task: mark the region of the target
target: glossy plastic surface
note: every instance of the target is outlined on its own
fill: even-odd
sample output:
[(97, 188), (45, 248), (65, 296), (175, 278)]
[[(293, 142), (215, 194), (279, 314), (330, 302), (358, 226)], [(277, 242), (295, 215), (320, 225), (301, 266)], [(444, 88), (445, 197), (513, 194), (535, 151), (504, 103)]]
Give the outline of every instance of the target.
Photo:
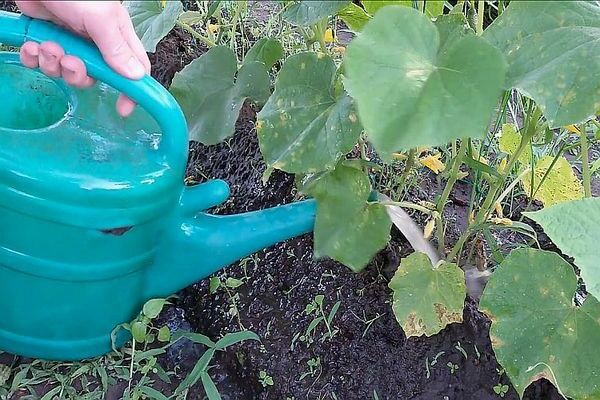
[[(187, 132), (183, 115), (171, 95), (150, 77), (131, 82), (114, 73), (90, 44), (50, 24), (0, 12), (0, 42), (18, 46), (26, 40), (59, 42), (67, 53), (82, 57), (92, 76), (105, 83), (84, 91), (75, 90), (20, 65), (16, 54), (0, 54), (0, 97), (5, 102), (0, 111), (0, 311), (0, 349), (25, 356), (57, 360), (75, 360), (101, 355), (111, 350), (111, 333), (115, 327), (134, 318), (145, 301), (153, 297), (165, 297), (247, 255), (277, 242), (313, 230), (315, 202), (306, 201), (262, 211), (228, 216), (211, 215), (202, 211), (222, 203), (229, 195), (228, 184), (218, 179), (184, 190), (183, 180), (187, 154)], [(130, 119), (119, 119), (114, 110), (114, 102), (118, 93), (114, 88), (125, 93), (143, 106)], [(117, 338), (117, 345), (122, 345), (127, 337), (122, 330)]]

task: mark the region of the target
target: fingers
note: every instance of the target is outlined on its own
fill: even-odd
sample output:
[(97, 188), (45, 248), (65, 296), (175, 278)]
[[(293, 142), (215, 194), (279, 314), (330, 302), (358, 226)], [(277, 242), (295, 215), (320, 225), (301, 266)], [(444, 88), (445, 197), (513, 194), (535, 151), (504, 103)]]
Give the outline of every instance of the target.
[(122, 117), (126, 117), (130, 115), (134, 110), (136, 106), (136, 104), (134, 101), (123, 95), (120, 95), (117, 101), (116, 107), (118, 112)]
[(27, 42), (23, 44), (20, 50), (20, 60), (23, 65), (30, 68), (39, 68), (39, 44), (32, 42)]
[(121, 9), (121, 13), (120, 18), (122, 19), (121, 26), (121, 31), (127, 42), (134, 53), (137, 57), (139, 61), (143, 64), (146, 74), (150, 75), (151, 71), (151, 63), (149, 59), (148, 55), (141, 41), (137, 35), (135, 31), (134, 27), (127, 10), (123, 7)]
[(70, 85), (79, 88), (86, 88), (92, 86), (96, 81), (87, 75), (87, 70), (83, 62), (77, 57), (66, 55), (60, 60), (62, 78)]
[(63, 50), (58, 44), (51, 42), (46, 42), (40, 45), (34, 42), (27, 42), (21, 47), (20, 58), (22, 64), (30, 68), (40, 68), (46, 75), (54, 77), (61, 77), (70, 85), (80, 88), (88, 87), (94, 84), (94, 80), (87, 75), (87, 71), (83, 62), (78, 58), (73, 56), (65, 55)]
[(130, 79), (141, 79), (146, 73), (146, 68), (128, 42), (121, 29), (124, 25), (124, 20), (121, 16), (120, 8), (115, 8), (113, 18), (92, 18), (86, 19), (84, 23), (86, 30), (91, 38), (97, 46), (106, 62), (118, 73)]
[[(151, 70), (151, 64), (147, 54), (142, 44), (135, 31), (132, 23), (126, 9), (121, 7), (120, 19), (121, 17), (121, 33), (138, 59), (143, 64), (146, 74), (150, 74)], [(121, 95), (117, 102), (117, 110), (120, 115), (124, 117), (128, 116), (132, 113), (136, 106), (135, 102), (123, 95)]]
[(64, 51), (61, 46), (53, 42), (43, 42), (39, 47), (39, 57), (38, 57), (40, 69), (47, 75), (53, 77), (61, 77), (61, 68), (60, 61), (64, 55)]

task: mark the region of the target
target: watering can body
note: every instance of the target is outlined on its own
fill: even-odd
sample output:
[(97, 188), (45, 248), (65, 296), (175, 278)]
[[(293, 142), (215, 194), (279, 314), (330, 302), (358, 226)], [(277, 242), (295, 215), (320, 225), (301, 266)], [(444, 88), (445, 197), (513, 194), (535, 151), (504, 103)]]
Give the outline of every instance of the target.
[[(0, 12), (0, 43), (19, 46), (28, 40), (39, 42), (51, 40), (60, 43), (67, 53), (81, 57), (90, 74), (99, 81), (92, 89), (76, 90), (21, 65), (16, 53), (0, 53), (0, 97), (4, 102), (0, 115), (0, 349), (30, 357), (55, 360), (77, 360), (105, 354), (111, 350), (111, 334), (117, 326), (133, 319), (145, 301), (151, 298), (168, 296), (245, 256), (282, 240), (311, 231), (314, 223), (315, 205), (311, 200), (245, 214), (222, 216), (204, 212), (228, 199), (229, 191), (226, 182), (215, 180), (187, 189), (183, 185), (188, 145), (185, 118), (172, 96), (149, 76), (134, 82), (120, 77), (109, 68), (93, 45), (49, 23)], [(131, 117), (122, 120), (113, 109), (119, 90), (141, 104)], [(118, 331), (115, 345), (122, 345), (129, 336), (123, 331)]]

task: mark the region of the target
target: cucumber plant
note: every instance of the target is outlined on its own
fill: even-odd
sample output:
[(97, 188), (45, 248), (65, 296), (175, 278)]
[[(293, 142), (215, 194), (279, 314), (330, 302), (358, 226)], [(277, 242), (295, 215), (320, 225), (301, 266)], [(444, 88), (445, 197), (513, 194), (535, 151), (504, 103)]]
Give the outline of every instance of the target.
[[(547, 377), (564, 395), (577, 399), (600, 398), (600, 352), (594, 344), (600, 343), (600, 256), (592, 246), (598, 232), (600, 204), (592, 195), (591, 184), (590, 145), (597, 141), (597, 114), (600, 110), (600, 7), (596, 2), (576, 1), (553, 2), (533, 1), (458, 1), (455, 7), (440, 1), (282, 1), (277, 15), (306, 46), (290, 54), (273, 38), (261, 38), (240, 61), (234, 51), (241, 6), (234, 11), (229, 37), (208, 38), (202, 34), (226, 2), (203, 3), (207, 12), (184, 12), (179, 2), (129, 2), (137, 29), (150, 51), (172, 26), (179, 25), (211, 49), (176, 75), (171, 90), (183, 106), (194, 139), (210, 145), (231, 136), (240, 106), (248, 98), (263, 106), (257, 117), (256, 127), (261, 151), (270, 171), (276, 169), (296, 174), (299, 190), (316, 199), (315, 255), (332, 257), (358, 273), (388, 241), (391, 224), (386, 207), (394, 204), (428, 215), (427, 237), (434, 231), (442, 261), (431, 261), (425, 254), (413, 253), (402, 261), (389, 285), (393, 292), (392, 308), (407, 336), (434, 335), (451, 323), (460, 322), (466, 291), (461, 264), (465, 246), (474, 238), (484, 237), (493, 246), (492, 230), (511, 229), (535, 237), (535, 231), (524, 220), (514, 221), (503, 216), (503, 201), (517, 187), (547, 208), (524, 215), (539, 224), (564, 253), (574, 258), (587, 291), (585, 297), (577, 296), (577, 277), (572, 267), (559, 255), (532, 248), (515, 249), (507, 256), (494, 252), (499, 265), (481, 297), (481, 308), (492, 318), (492, 344), (501, 364), (521, 397), (530, 382)], [(447, 181), (441, 195), (424, 203), (378, 201), (371, 177), (382, 164), (406, 157), (404, 181), (422, 149), (438, 146), (448, 155), (446, 171), (438, 154), (422, 161)], [(446, 246), (444, 235), (447, 225), (444, 212), (453, 186), (470, 172), (474, 179), (467, 226), (453, 246)], [(341, 18), (355, 35), (346, 50), (331, 43), (330, 22)], [(583, 180), (578, 178), (564, 152), (578, 149)], [(498, 16), (485, 27), (486, 7)], [(275, 77), (273, 91), (269, 90), (269, 74)]]

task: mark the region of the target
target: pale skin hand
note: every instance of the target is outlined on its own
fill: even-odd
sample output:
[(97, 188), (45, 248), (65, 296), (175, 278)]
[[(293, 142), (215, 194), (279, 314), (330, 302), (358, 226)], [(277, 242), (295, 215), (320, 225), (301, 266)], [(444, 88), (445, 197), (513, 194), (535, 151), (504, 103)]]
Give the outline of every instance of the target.
[[(150, 62), (142, 44), (135, 32), (128, 13), (119, 1), (39, 1), (25, 0), (16, 2), (22, 13), (33, 18), (51, 21), (93, 41), (100, 51), (107, 64), (124, 77), (137, 80), (150, 73)], [(61, 46), (53, 42), (45, 42), (41, 44), (27, 42), (21, 47), (20, 56), (22, 64), (31, 68), (39, 68), (47, 75), (53, 77), (61, 77), (70, 85), (80, 88), (90, 87), (95, 81), (87, 75), (86, 67), (79, 58), (65, 54)], [(117, 102), (117, 109), (120, 115), (127, 116), (135, 109), (135, 103), (121, 94)]]

